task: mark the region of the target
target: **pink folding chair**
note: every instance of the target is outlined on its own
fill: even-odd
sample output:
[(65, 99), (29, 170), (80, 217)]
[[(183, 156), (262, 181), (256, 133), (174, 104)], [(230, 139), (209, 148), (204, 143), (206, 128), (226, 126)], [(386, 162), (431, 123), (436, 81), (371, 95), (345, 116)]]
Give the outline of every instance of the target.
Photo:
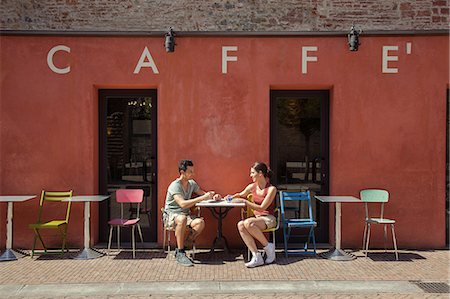
[[(132, 237), (133, 257), (135, 259), (135, 227), (137, 226), (141, 241), (143, 243), (142, 231), (139, 223), (140, 219), (140, 205), (143, 200), (143, 196), (144, 192), (142, 189), (120, 189), (116, 191), (116, 202), (120, 203), (121, 211), (120, 218), (113, 219), (108, 222), (110, 226), (109, 240), (108, 247), (108, 252), (109, 254), (111, 244), (113, 228), (117, 226), (117, 236), (118, 250), (120, 250), (120, 227), (131, 227), (132, 231), (131, 233)], [(137, 210), (136, 218), (128, 219), (124, 217), (124, 212), (123, 205), (125, 204), (137, 204)]]

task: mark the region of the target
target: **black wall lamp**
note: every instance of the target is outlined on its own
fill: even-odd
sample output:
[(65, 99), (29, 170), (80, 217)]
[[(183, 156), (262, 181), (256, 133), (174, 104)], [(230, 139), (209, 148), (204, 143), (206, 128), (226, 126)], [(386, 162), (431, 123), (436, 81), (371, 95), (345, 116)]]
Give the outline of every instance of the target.
[(166, 52), (174, 52), (175, 48), (175, 37), (174, 32), (172, 28), (173, 27), (170, 27), (168, 32), (165, 35), (165, 46)]
[(358, 51), (358, 47), (360, 44), (359, 40), (359, 36), (362, 32), (362, 30), (356, 30), (354, 25), (352, 25), (352, 26), (349, 33), (348, 34), (348, 42), (349, 50), (352, 51)]

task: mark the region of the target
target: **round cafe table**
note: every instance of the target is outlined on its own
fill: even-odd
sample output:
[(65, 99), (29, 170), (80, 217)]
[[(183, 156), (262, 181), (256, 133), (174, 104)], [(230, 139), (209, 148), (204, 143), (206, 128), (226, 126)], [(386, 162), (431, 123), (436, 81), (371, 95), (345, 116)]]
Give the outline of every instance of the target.
[(215, 201), (217, 200), (206, 200), (196, 204), (197, 207), (205, 207), (210, 209), (213, 215), (218, 221), (217, 235), (214, 240), (211, 248), (211, 252), (214, 252), (218, 243), (222, 243), (225, 252), (228, 252), (228, 244), (226, 239), (222, 233), (222, 221), (226, 216), (231, 209), (235, 207), (241, 207), (241, 208), (245, 207), (245, 202), (229, 202), (225, 200)]

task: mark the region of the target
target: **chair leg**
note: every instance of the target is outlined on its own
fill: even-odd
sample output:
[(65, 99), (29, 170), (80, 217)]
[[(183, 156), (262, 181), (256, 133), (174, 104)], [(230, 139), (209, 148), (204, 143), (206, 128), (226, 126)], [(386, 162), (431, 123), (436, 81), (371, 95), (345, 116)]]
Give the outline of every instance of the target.
[(108, 256), (110, 254), (110, 250), (112, 238), (113, 227), (111, 224), (110, 228), (109, 237), (108, 248), (107, 252)]
[(133, 260), (135, 257), (135, 225), (133, 225), (131, 230), (132, 238), (132, 244), (133, 256)]
[(163, 249), (166, 254), (166, 237), (167, 231), (164, 227), (163, 230)]
[(387, 251), (387, 229), (386, 224), (383, 225), (384, 229), (384, 247), (386, 253)]
[(306, 253), (308, 249), (308, 245), (311, 238), (311, 227), (310, 229), (304, 245), (304, 250)]
[(396, 240), (394, 228), (394, 224), (391, 225), (393, 239), (395, 252), (396, 260), (398, 260), (398, 253)]
[(363, 239), (362, 250), (364, 253), (365, 249), (366, 240), (367, 232), (367, 222), (365, 222), (364, 227)]
[(272, 234), (272, 236), (274, 248), (276, 251), (276, 239), (275, 232), (277, 231), (273, 231)]
[(61, 232), (62, 236), (62, 255), (64, 252), (64, 248), (66, 248), (68, 253), (69, 249), (67, 247), (67, 231), (68, 225), (66, 224)]
[(316, 244), (314, 231), (314, 227), (313, 226), (311, 230), (312, 232), (312, 237), (313, 245), (314, 255), (317, 255), (316, 250)]
[(39, 229), (36, 228), (34, 229), (36, 234), (44, 249), (44, 252), (47, 253), (47, 249), (40, 234)]
[(287, 242), (288, 242), (287, 238), (289, 237), (287, 237), (286, 228), (284, 224), (283, 226), (283, 230), (284, 242), (284, 246), (285, 256), (287, 259), (288, 255), (288, 251)]
[(137, 225), (138, 229), (138, 233), (139, 233), (142, 245), (143, 245), (144, 241), (143, 243), (143, 237), (141, 229), (139, 222)]
[(31, 257), (31, 259), (34, 255), (35, 247), (37, 239), (37, 236), (35, 232), (35, 234), (32, 248)]
[(120, 226), (117, 226), (117, 237), (118, 251), (120, 251)]
[(368, 230), (366, 244), (365, 256), (366, 258), (368, 254), (369, 242), (370, 238), (370, 234), (371, 226), (369, 222), (368, 225)]
[(171, 249), (170, 244), (170, 240), (171, 242), (170, 238), (171, 238), (170, 230), (167, 231), (168, 235), (168, 256), (170, 256)]

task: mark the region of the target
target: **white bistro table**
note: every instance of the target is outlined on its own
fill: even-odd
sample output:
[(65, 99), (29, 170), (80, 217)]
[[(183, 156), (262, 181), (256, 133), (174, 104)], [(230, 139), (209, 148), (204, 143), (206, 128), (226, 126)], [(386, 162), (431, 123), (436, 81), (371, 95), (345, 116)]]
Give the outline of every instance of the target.
[(238, 207), (242, 208), (246, 206), (244, 202), (229, 202), (225, 200), (216, 201), (214, 200), (206, 200), (196, 204), (197, 207), (205, 207), (210, 209), (213, 215), (218, 221), (217, 235), (214, 240), (211, 248), (211, 252), (214, 252), (216, 247), (217, 243), (223, 243), (224, 252), (228, 252), (228, 246), (226, 238), (222, 235), (222, 221), (227, 215), (231, 208)]
[(341, 249), (341, 203), (359, 203), (362, 201), (356, 197), (350, 196), (315, 196), (319, 201), (327, 203), (335, 203), (335, 247), (324, 253), (321, 256), (328, 259), (339, 261), (345, 261), (352, 260), (356, 258), (354, 255), (348, 253)]
[(84, 248), (73, 258), (75, 259), (84, 260), (97, 258), (103, 256), (104, 254), (90, 247), (90, 202), (100, 202), (110, 197), (108, 194), (107, 196), (101, 195), (83, 195), (81, 196), (74, 196), (70, 198), (65, 199), (62, 201), (80, 202), (84, 202)]
[(23, 255), (17, 252), (12, 249), (12, 236), (13, 228), (12, 230), (13, 210), (13, 202), (23, 202), (32, 199), (36, 197), (34, 194), (29, 196), (0, 196), (0, 202), (8, 202), (7, 209), (7, 221), (6, 230), (7, 234), (6, 239), (6, 248), (4, 252), (0, 257), (0, 261), (12, 261), (17, 259), (23, 256)]

